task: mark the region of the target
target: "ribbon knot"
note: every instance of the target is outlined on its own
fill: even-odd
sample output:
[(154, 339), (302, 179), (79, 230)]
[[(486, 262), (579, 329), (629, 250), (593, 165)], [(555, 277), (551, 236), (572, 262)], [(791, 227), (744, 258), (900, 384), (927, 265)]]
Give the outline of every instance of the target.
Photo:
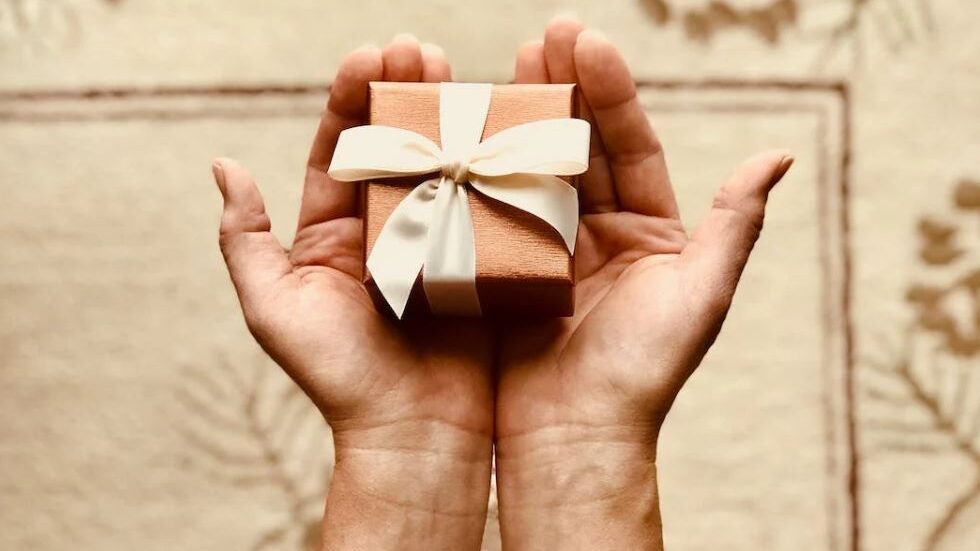
[[(333, 180), (351, 182), (437, 173), (411, 190), (388, 217), (365, 263), (380, 292), (400, 319), (420, 270), (426, 298), (433, 313), (449, 315), (480, 315), (480, 307), (476, 289), (476, 265), (474, 235), (467, 194), (469, 189), (527, 212), (545, 221), (560, 234), (569, 252), (573, 253), (578, 225), (577, 190), (559, 177), (580, 174), (588, 168), (590, 127), (587, 122), (572, 118), (540, 120), (504, 129), (480, 142), (490, 105), (492, 84), (440, 83), (440, 125), (441, 147), (422, 135), (405, 129), (375, 125), (354, 127), (341, 132), (327, 173)], [(446, 178), (465, 185), (439, 185)]]
[(459, 157), (454, 157), (443, 163), (440, 168), (441, 174), (457, 183), (464, 183), (468, 181), (469, 173), (469, 164), (466, 159)]

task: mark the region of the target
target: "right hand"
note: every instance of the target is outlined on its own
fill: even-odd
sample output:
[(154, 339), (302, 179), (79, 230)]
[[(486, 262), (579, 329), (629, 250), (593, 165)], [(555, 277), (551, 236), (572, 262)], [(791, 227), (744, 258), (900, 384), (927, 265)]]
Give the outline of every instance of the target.
[(271, 233), (262, 198), (251, 176), (237, 162), (222, 158), (214, 162), (214, 175), (224, 201), (219, 241), (248, 326), (260, 345), (307, 393), (333, 428), (336, 458), (325, 522), (325, 546), (347, 548), (479, 548), (487, 508), (493, 433), (493, 387), (489, 338), (482, 321), (430, 320), (396, 323), (379, 313), (361, 282), (364, 243), (356, 204), (357, 184), (335, 182), (325, 174), (341, 130), (366, 122), (369, 81), (449, 81), (451, 68), (439, 48), (420, 45), (413, 37), (400, 36), (383, 50), (364, 48), (349, 55), (339, 69), (310, 152), (297, 231), (292, 248), (286, 252)]

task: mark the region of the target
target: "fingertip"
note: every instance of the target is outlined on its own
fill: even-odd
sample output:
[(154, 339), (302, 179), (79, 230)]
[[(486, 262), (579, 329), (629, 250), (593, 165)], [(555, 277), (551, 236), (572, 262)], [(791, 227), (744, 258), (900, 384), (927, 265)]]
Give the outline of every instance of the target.
[(422, 43), (421, 49), (423, 64), (423, 71), (422, 80), (426, 82), (440, 82), (451, 81), (451, 68), (449, 64), (448, 59), (443, 49), (437, 45), (432, 43)]
[(247, 173), (242, 165), (234, 159), (226, 157), (217, 157), (212, 161), (212, 166), (216, 179), (220, 179), (219, 185), (226, 193), (229, 181), (235, 179), (242, 173)]
[(353, 50), (347, 54), (341, 64), (344, 65), (354, 65), (369, 64), (381, 61), (382, 51), (377, 45), (368, 43), (361, 46)]
[(441, 47), (436, 44), (427, 42), (421, 44), (420, 48), (424, 57), (436, 59), (437, 58), (445, 58), (446, 56), (444, 51)]
[(347, 55), (342, 62), (337, 74), (335, 85), (339, 82), (345, 82), (360, 83), (380, 79), (383, 68), (382, 50), (375, 45), (368, 44), (354, 50)]
[(333, 84), (333, 92), (338, 90), (345, 92), (350, 89), (358, 89), (365, 86), (367, 82), (380, 79), (383, 71), (382, 52), (377, 46), (365, 45), (349, 53), (342, 61)]
[(214, 160), (213, 167), (217, 167), (215, 171), (215, 176), (226, 202), (238, 204), (243, 198), (251, 199), (251, 195), (258, 193), (253, 177), (247, 169), (237, 161), (231, 158), (219, 157)]
[(226, 194), (226, 188), (223, 165), (222, 164), (223, 158), (216, 158), (212, 160), (212, 172), (216, 185), (223, 198)]
[(521, 44), (518, 49), (518, 54), (526, 52), (532, 53), (543, 49), (544, 45), (543, 39), (532, 39), (534, 40), (529, 40)]
[(795, 161), (795, 157), (788, 150), (778, 149), (759, 153), (746, 160), (742, 169), (749, 179), (762, 183), (767, 190), (776, 185), (787, 173)]
[(525, 42), (518, 48), (515, 63), (515, 82), (520, 83), (543, 83), (548, 82), (549, 78), (544, 57), (544, 41), (540, 39)]
[(517, 51), (516, 58), (518, 68), (532, 64), (543, 63), (544, 57), (544, 41), (540, 39), (528, 41), (520, 45)]
[(383, 79), (387, 81), (406, 82), (418, 81), (422, 78), (423, 60), (421, 46), (417, 38), (413, 34), (403, 33), (395, 36), (389, 44), (382, 50), (383, 72)]
[(574, 47), (574, 61), (582, 91), (591, 107), (595, 109), (601, 109), (623, 103), (635, 95), (635, 84), (630, 70), (618, 49), (602, 32), (593, 29), (589, 29), (579, 34)]
[(227, 233), (244, 228), (248, 231), (266, 231), (271, 223), (265, 211), (264, 200), (252, 175), (247, 169), (235, 160), (226, 158), (216, 158), (213, 163), (216, 180), (223, 197), (224, 205), (224, 214), (222, 220), (223, 231)]
[(224, 167), (232, 165), (237, 165), (238, 163), (234, 159), (227, 157), (216, 157), (213, 161), (213, 163), (220, 165)]
[(788, 172), (795, 162), (795, 157), (790, 152), (786, 151), (782, 153), (782, 158), (779, 163), (773, 177), (772, 185), (774, 185), (780, 181)]
[(226, 189), (229, 181), (237, 179), (242, 174), (247, 174), (246, 170), (239, 162), (234, 159), (226, 157), (217, 157), (214, 161), (219, 167)]
[(772, 149), (753, 154), (746, 162), (746, 164), (779, 164), (788, 158), (792, 159), (792, 155), (787, 149)]
[(618, 51), (605, 34), (598, 30), (594, 29), (587, 29), (578, 34), (575, 45), (575, 53), (577, 65), (581, 61), (591, 61), (596, 60), (601, 62), (618, 61), (620, 57)]
[(357, 119), (365, 116), (367, 107), (367, 86), (369, 82), (381, 80), (383, 73), (382, 51), (375, 45), (365, 45), (347, 54), (341, 63), (331, 87), (328, 99), (328, 111), (332, 111), (346, 118)]
[(584, 27), (580, 19), (574, 11), (565, 11), (557, 14), (551, 18), (546, 26), (546, 35), (550, 32), (554, 32), (577, 28), (580, 32)]
[(544, 54), (547, 64), (549, 80), (553, 82), (577, 82), (577, 77), (574, 59), (574, 50), (578, 35), (584, 30), (584, 26), (576, 19), (565, 16), (561, 16), (555, 19), (547, 26), (544, 37)]
[(418, 38), (414, 35), (410, 33), (397, 33), (392, 39), (392, 43), (417, 43), (419, 42)]

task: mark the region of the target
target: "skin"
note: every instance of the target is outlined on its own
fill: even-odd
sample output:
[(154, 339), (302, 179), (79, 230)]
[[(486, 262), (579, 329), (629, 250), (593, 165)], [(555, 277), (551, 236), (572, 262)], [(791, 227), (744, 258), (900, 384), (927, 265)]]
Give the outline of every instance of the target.
[(765, 152), (745, 162), (719, 190), (710, 213), (690, 237), (679, 219), (661, 145), (636, 98), (633, 80), (619, 53), (604, 37), (567, 18), (550, 22), (543, 41), (526, 44), (517, 54), (516, 82), (577, 82), (582, 93), (581, 113), (593, 124), (591, 168), (580, 180), (581, 222), (576, 252), (577, 308), (575, 317), (515, 326), (514, 320), (495, 328), (480, 320), (410, 320), (396, 324), (378, 313), (360, 282), (363, 244), (353, 185), (335, 182), (325, 175), (340, 130), (366, 122), (368, 81), (448, 81), (450, 67), (441, 51), (402, 34), (381, 51), (367, 47), (348, 55), (339, 70), (311, 150), (295, 242), (288, 252), (273, 237), (260, 193), (249, 174), (233, 160), (217, 159), (213, 171), (224, 201), (219, 240), (249, 328), (266, 351), (307, 392), (334, 430), (336, 463), (324, 517), (323, 549), (479, 549), (485, 520), (491, 459), (495, 446), (502, 538), (506, 549), (663, 549), (655, 469), (658, 432), (675, 396), (717, 336), (743, 268), (761, 229), (767, 195), (793, 161), (785, 152)]
[(577, 280), (575, 317), (502, 330), (500, 344), (501, 368), (496, 399), (496, 446), (498, 494), (503, 543), (508, 549), (663, 549), (656, 479), (656, 447), (659, 429), (677, 393), (713, 343), (728, 310), (742, 269), (760, 232), (768, 193), (789, 168), (793, 158), (782, 152), (765, 152), (744, 163), (720, 189), (706, 218), (690, 237), (684, 231), (667, 171), (663, 149), (636, 96), (635, 84), (621, 55), (604, 36), (570, 19), (557, 19), (548, 26), (543, 41), (526, 44), (517, 54), (516, 82), (577, 82), (584, 100), (580, 110), (593, 125), (590, 170), (580, 179), (581, 219), (575, 262)]
[(451, 78), (445, 55), (433, 45), (420, 45), (414, 37), (401, 34), (382, 50), (367, 47), (350, 54), (341, 64), (311, 148), (296, 236), (290, 251), (285, 251), (272, 234), (261, 195), (249, 174), (230, 159), (217, 159), (212, 168), (225, 204), (218, 238), (249, 329), (263, 348), (308, 393), (334, 431), (336, 461), (323, 522), (323, 549), (478, 549), (485, 523), (491, 466), (493, 419), (493, 388), (488, 333), (479, 320), (461, 321), (419, 320), (399, 326), (378, 313), (362, 284), (362, 224), (357, 216), (355, 184), (334, 182), (326, 174), (340, 131), (367, 122), (367, 83), (373, 80), (437, 82)]

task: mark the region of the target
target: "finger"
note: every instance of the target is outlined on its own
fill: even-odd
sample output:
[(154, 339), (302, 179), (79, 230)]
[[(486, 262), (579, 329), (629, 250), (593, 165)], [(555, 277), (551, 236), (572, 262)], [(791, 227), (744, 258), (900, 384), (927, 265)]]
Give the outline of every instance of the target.
[(423, 63), (421, 80), (424, 82), (447, 82), (452, 80), (450, 64), (444, 52), (439, 46), (429, 43), (424, 43), (421, 46), (422, 64)]
[(549, 82), (544, 53), (544, 45), (543, 41), (533, 41), (524, 44), (518, 49), (515, 66), (515, 74), (514, 79), (515, 83), (524, 84), (540, 84)]
[(575, 68), (574, 53), (577, 37), (584, 29), (583, 25), (576, 19), (565, 16), (560, 16), (551, 20), (545, 29), (544, 46), (544, 52), (550, 83), (573, 83), (577, 81)]
[(329, 98), (318, 127), (310, 152), (299, 217), (299, 229), (327, 220), (356, 214), (357, 187), (349, 183), (333, 181), (326, 174), (340, 133), (347, 128), (366, 123), (368, 116), (368, 82), (382, 79), (382, 55), (380, 49), (373, 47), (364, 47), (349, 54), (341, 64), (330, 90)]
[(716, 194), (712, 208), (703, 222), (699, 225), (681, 256), (682, 260), (698, 273), (694, 278), (707, 286), (705, 293), (707, 299), (720, 301), (726, 310), (751, 251), (761, 232), (769, 192), (781, 179), (793, 163), (792, 155), (781, 151), (773, 151), (757, 155), (742, 164)]
[(421, 47), (418, 40), (412, 34), (397, 34), (382, 52), (384, 65), (383, 80), (399, 82), (419, 82), (422, 76), (423, 65)]
[[(618, 210), (617, 201), (610, 167), (605, 156), (605, 148), (597, 129), (591, 109), (587, 101), (581, 99), (578, 103), (578, 116), (590, 123), (592, 130), (590, 142), (590, 159), (588, 171), (579, 178), (581, 199), (580, 210), (584, 213), (606, 212)], [(584, 27), (578, 20), (565, 16), (559, 16), (551, 21), (546, 29), (544, 43), (544, 53), (550, 82), (559, 83), (574, 83), (578, 81), (575, 64), (575, 49), (578, 36), (583, 32)]]
[[(590, 140), (590, 152), (588, 168), (579, 178), (580, 211), (584, 214), (611, 212), (619, 210), (614, 183), (608, 156), (594, 121), (590, 121), (591, 125)], [(584, 101), (582, 111), (588, 111), (587, 105)], [(590, 112), (586, 113), (591, 116)]]
[[(612, 173), (608, 155), (593, 114), (587, 101), (583, 99), (579, 102), (579, 116), (590, 123), (590, 147), (589, 162), (587, 170), (579, 179), (580, 197), (580, 211), (585, 214), (594, 213), (613, 212), (619, 210), (619, 204), (614, 185), (614, 177)], [(582, 98), (581, 91), (577, 95)]]
[(342, 62), (330, 89), (330, 93), (326, 107), (322, 114), (319, 127), (309, 157), (309, 165), (325, 171), (329, 165), (339, 132), (348, 127), (366, 122), (368, 111), (368, 82), (382, 79), (383, 68), (381, 51), (373, 46), (365, 46), (350, 53)]
[(628, 68), (620, 53), (602, 34), (588, 29), (579, 35), (575, 48), (575, 65), (582, 93), (590, 107), (605, 148), (620, 208), (642, 214), (678, 218), (678, 209), (669, 178), (661, 145), (636, 94), (636, 88)]
[(281, 245), (270, 232), (271, 222), (265, 211), (263, 198), (249, 173), (235, 161), (228, 159), (216, 159), (212, 166), (216, 183), (222, 195), (224, 204), (219, 233), (219, 243), (232, 280), (244, 309), (248, 311), (249, 303), (280, 281), (292, 268)]

